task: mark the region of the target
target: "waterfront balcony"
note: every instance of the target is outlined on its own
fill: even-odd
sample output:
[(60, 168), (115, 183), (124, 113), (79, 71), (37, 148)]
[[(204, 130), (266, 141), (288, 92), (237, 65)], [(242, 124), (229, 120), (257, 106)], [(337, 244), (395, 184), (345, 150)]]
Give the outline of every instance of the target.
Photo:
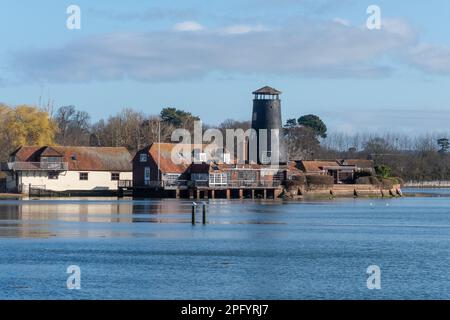
[(121, 188), (129, 188), (133, 187), (133, 181), (131, 180), (119, 180), (118, 183), (118, 187)]
[[(281, 186), (281, 180), (265, 181), (243, 180), (220, 181), (219, 183), (217, 180), (212, 181), (210, 180), (196, 180), (192, 181), (182, 180), (172, 180), (168, 181), (164, 180), (162, 181), (147, 181), (145, 184), (146, 187), (155, 188), (162, 188), (166, 190), (187, 189), (193, 187), (200, 189), (252, 189), (277, 188)], [(119, 181), (119, 187), (124, 187), (124, 182)]]
[(211, 181), (202, 180), (198, 180), (192, 182), (195, 187), (202, 188), (218, 189), (229, 188), (244, 189), (249, 188), (247, 189), (264, 188), (276, 188), (281, 185), (281, 181), (277, 180), (271, 181), (265, 181), (243, 180), (220, 181), (215, 180)]
[[(10, 162), (6, 164), (7, 170), (16, 171), (68, 171), (68, 162)], [(3, 171), (3, 165), (2, 168)]]

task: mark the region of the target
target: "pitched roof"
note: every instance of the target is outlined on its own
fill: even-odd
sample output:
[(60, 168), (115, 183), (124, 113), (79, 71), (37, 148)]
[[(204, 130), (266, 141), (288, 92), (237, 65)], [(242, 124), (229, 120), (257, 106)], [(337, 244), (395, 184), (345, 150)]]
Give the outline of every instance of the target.
[(61, 157), (64, 155), (62, 154), (54, 149), (55, 148), (48, 146), (50, 147), (46, 147), (44, 151), (39, 155), (42, 157)]
[(282, 93), (282, 92), (278, 90), (268, 86), (265, 86), (253, 92), (253, 94), (261, 94), (274, 95), (278, 95)]
[(296, 162), (294, 161), (289, 161), (287, 164), (287, 168), (289, 173), (292, 174), (299, 174), (304, 173), (298, 167)]
[(164, 173), (177, 173), (182, 174), (189, 166), (191, 164), (186, 162), (181, 159), (179, 164), (172, 162), (172, 152), (176, 144), (170, 143), (153, 143), (149, 148), (148, 152), (153, 159), (158, 165), (161, 172)]
[(181, 174), (185, 172), (189, 167), (192, 163), (191, 158), (192, 155), (184, 155), (184, 158), (175, 154), (174, 155), (178, 160), (176, 164), (172, 159), (172, 153), (177, 151), (174, 150), (175, 147), (179, 148), (183, 147), (192, 151), (195, 149), (200, 149), (202, 152), (209, 145), (203, 144), (204, 145), (192, 144), (194, 145), (175, 143), (154, 143), (149, 146), (141, 150), (137, 154), (143, 153), (141, 152), (144, 151), (150, 155), (155, 162), (159, 167), (161, 173), (176, 173)]
[(33, 157), (38, 150), (43, 148), (44, 147), (30, 146), (22, 146), (24, 147), (20, 147), (10, 154), (11, 157), (15, 157), (16, 161), (20, 162), (33, 161), (37, 161), (37, 159), (33, 159)]
[(375, 167), (374, 166), (374, 162), (373, 160), (357, 159), (345, 159), (340, 162), (344, 165), (349, 165), (356, 166), (359, 168), (367, 169)]
[(301, 165), (305, 171), (306, 172), (320, 172), (324, 170), (323, 168), (326, 167), (330, 167), (337, 166), (340, 164), (336, 161), (321, 161), (311, 160), (307, 161), (305, 160), (300, 161)]
[(41, 156), (61, 156), (63, 162), (67, 162), (70, 171), (110, 171), (125, 172), (132, 171), (131, 156), (127, 149), (123, 147), (83, 147), (61, 146), (46, 146), (42, 147), (30, 146), (24, 146), (15, 151), (10, 155), (15, 157), (15, 161), (20, 162), (39, 162)]

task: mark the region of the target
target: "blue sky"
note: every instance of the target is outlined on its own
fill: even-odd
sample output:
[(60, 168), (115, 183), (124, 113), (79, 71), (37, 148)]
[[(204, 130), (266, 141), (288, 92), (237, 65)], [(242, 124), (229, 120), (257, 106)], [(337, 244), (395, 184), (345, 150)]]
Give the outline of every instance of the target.
[[(331, 131), (366, 132), (398, 131), (412, 134), (447, 130), (450, 117), (450, 2), (445, 0), (418, 1), (312, 0), (206, 0), (146, 1), (131, 0), (124, 2), (42, 0), (38, 2), (0, 0), (0, 101), (11, 105), (34, 104), (51, 99), (56, 106), (73, 105), (90, 113), (94, 121), (112, 115), (127, 106), (149, 114), (157, 114), (162, 107), (173, 106), (200, 115), (205, 122), (216, 125), (226, 118), (250, 119), (252, 91), (264, 85), (270, 85), (282, 91), (284, 120), (310, 113), (318, 114), (327, 124)], [(367, 6), (375, 4), (381, 8), (382, 30), (365, 29)], [(66, 7), (76, 3), (81, 9), (81, 30), (67, 30), (66, 25)]]

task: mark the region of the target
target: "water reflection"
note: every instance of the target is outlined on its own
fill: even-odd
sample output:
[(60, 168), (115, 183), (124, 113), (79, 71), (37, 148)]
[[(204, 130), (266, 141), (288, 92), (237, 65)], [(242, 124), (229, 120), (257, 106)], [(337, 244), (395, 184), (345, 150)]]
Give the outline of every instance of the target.
[[(449, 228), (447, 214), (448, 204), (444, 198), (404, 198), (402, 199), (343, 199), (320, 201), (289, 202), (268, 200), (228, 200), (218, 199), (207, 202), (207, 218), (209, 226), (227, 226), (227, 232), (254, 228), (245, 235), (250, 238), (267, 237), (277, 237), (288, 231), (321, 228), (365, 228), (430, 227)], [(162, 200), (141, 200), (109, 198), (75, 198), (63, 199), (38, 199), (6, 200), (0, 201), (0, 237), (38, 237), (71, 236), (79, 237), (156, 236), (169, 233), (173, 234), (190, 232), (192, 201), (168, 199)], [(426, 227), (423, 212), (435, 214), (432, 225)], [(201, 224), (202, 209), (200, 205), (197, 209), (197, 222)], [(429, 207), (433, 206), (434, 210), (430, 212)], [(211, 231), (211, 227), (204, 230)]]
[[(0, 201), (0, 237), (49, 237), (62, 235), (67, 236), (115, 236), (119, 235), (130, 236), (147, 230), (141, 231), (137, 225), (142, 224), (191, 224), (191, 215), (192, 201), (168, 199), (162, 200), (140, 200), (109, 198), (70, 198), (48, 199), (35, 199), (9, 200)], [(259, 201), (239, 201), (217, 200), (208, 203), (208, 218), (211, 224), (284, 224), (276, 216), (276, 212), (280, 213), (279, 202), (269, 201), (262, 206)], [(197, 208), (197, 219), (200, 224), (202, 212), (202, 202)]]

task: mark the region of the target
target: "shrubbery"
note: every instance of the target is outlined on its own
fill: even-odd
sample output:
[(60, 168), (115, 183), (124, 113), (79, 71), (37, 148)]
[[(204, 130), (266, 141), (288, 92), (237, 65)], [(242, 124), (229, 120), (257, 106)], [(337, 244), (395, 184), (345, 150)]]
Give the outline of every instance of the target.
[(332, 176), (326, 175), (308, 175), (307, 177), (306, 175), (306, 180), (309, 187), (316, 186), (328, 186), (332, 187), (334, 183), (334, 179)]
[(376, 178), (378, 177), (372, 176), (362, 176), (355, 179), (355, 184), (361, 185), (362, 184), (380, 185), (380, 181)]

